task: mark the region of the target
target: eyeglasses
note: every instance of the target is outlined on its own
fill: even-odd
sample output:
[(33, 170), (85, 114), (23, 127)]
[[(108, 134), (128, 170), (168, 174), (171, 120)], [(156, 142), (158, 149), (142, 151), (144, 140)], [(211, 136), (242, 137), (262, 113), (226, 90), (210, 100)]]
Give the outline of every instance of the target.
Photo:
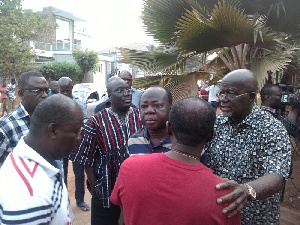
[(43, 95), (41, 94), (46, 93), (48, 96), (49, 90), (48, 88), (44, 89), (38, 88), (36, 89), (22, 89), (20, 90), (24, 90), (34, 93), (36, 95)]
[(132, 78), (121, 78), (125, 81), (132, 81)]
[(216, 95), (219, 99), (227, 97), (226, 98), (229, 100), (233, 100), (238, 98), (244, 95), (252, 93), (256, 93), (254, 92), (247, 92), (240, 94), (233, 93), (229, 92), (229, 93), (220, 92)]
[(122, 89), (124, 88), (120, 88), (118, 89), (113, 92), (120, 94), (129, 93), (127, 94), (132, 94), (132, 89), (128, 88)]

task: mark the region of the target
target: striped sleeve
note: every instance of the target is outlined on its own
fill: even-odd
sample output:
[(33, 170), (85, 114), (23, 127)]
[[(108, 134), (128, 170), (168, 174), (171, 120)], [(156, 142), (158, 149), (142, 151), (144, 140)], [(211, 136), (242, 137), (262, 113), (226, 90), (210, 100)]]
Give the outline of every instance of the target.
[(53, 217), (53, 206), (50, 202), (43, 198), (36, 196), (31, 196), (29, 197), (20, 198), (16, 201), (10, 202), (5, 202), (5, 210), (1, 204), (0, 207), (0, 224), (18, 224), (22, 225), (37, 224), (48, 224), (52, 221)]
[(69, 157), (73, 162), (77, 162), (88, 166), (94, 166), (96, 159), (96, 155), (98, 151), (97, 133), (94, 115), (85, 122), (83, 127), (81, 131), (81, 138), (79, 142)]

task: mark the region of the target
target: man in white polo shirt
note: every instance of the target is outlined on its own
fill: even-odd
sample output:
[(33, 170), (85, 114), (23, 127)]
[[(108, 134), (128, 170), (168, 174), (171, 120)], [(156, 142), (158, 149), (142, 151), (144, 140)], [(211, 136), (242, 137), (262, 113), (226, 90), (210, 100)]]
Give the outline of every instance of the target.
[(71, 99), (63, 95), (58, 94), (50, 97), (41, 102), (36, 108), (31, 118), (31, 123), (29, 132), (26, 136), (22, 137), (18, 144), (8, 156), (0, 170), (0, 211), (0, 224), (40, 224), (63, 225), (71, 225), (70, 208), (67, 189), (63, 181), (63, 175), (57, 162), (64, 157), (68, 156), (80, 138), (80, 131), (83, 124), (83, 114), (79, 105)]

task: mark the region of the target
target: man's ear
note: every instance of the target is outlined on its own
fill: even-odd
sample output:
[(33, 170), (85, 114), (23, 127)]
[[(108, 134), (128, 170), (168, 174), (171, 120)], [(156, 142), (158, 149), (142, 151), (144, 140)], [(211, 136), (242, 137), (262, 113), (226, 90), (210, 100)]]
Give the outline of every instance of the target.
[(171, 136), (173, 133), (171, 126), (171, 124), (168, 120), (166, 123), (166, 127), (168, 135)]
[(21, 99), (24, 95), (24, 90), (20, 89), (18, 91), (18, 95)]
[(53, 123), (52, 123), (48, 125), (48, 133), (51, 138), (56, 138), (57, 134), (57, 128), (58, 128), (57, 124)]
[(250, 102), (256, 101), (255, 100), (256, 96), (256, 92), (251, 92), (250, 94), (249, 92), (249, 96), (250, 98), (249, 97)]

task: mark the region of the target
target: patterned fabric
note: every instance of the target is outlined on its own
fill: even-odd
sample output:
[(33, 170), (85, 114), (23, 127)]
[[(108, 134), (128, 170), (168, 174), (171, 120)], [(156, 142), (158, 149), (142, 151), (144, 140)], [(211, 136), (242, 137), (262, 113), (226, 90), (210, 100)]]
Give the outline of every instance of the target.
[(170, 136), (167, 136), (164, 140), (154, 146), (151, 142), (150, 137), (147, 127), (144, 127), (130, 137), (128, 141), (128, 147), (129, 153), (130, 155), (137, 154), (148, 154), (155, 153), (168, 152), (171, 148), (171, 141)]
[(300, 128), (299, 124), (298, 124), (292, 120), (287, 116), (282, 114), (280, 110), (276, 110), (272, 108), (264, 106), (261, 106), (261, 109), (268, 112), (282, 123), (286, 129), (289, 135), (294, 136), (292, 137), (300, 138)]
[(40, 224), (63, 225), (72, 225), (69, 211), (70, 207), (68, 199), (68, 193), (59, 170), (52, 165), (26, 144), (22, 138), (12, 153), (9, 154), (0, 171), (0, 179), (4, 185), (0, 185), (0, 224)]
[(125, 118), (124, 122), (120, 119), (118, 115), (111, 110), (111, 108), (107, 108), (89, 118), (85, 124), (81, 132), (82, 137), (79, 143), (69, 157), (73, 162), (77, 162), (95, 168), (95, 172), (97, 179), (95, 185), (95, 190), (99, 198), (103, 203), (103, 207), (108, 208), (110, 207), (110, 203), (109, 198), (117, 177), (121, 163), (129, 156), (127, 143), (129, 136), (138, 131), (141, 127), (141, 123), (139, 117), (139, 111), (135, 108), (130, 107), (130, 108)]
[(8, 98), (11, 99), (15, 99), (16, 98), (15, 93), (15, 83), (14, 85), (10, 84), (8, 84), (6, 88)]
[(8, 114), (7, 115), (0, 119), (0, 169), (4, 161), (7, 156), (17, 144), (21, 137), (27, 134), (29, 130), (30, 121), (30, 117), (29, 115), (22, 104), (23, 103), (20, 103), (17, 109)]
[[(252, 112), (239, 124), (235, 127), (231, 119), (222, 115), (218, 115), (215, 127), (216, 129), (216, 134), (214, 138), (205, 148), (207, 155), (207, 166), (212, 169), (216, 175), (233, 180), (239, 183), (244, 183), (249, 182), (270, 173), (276, 173), (281, 174), (285, 179), (289, 175), (291, 163), (291, 146), (289, 137), (285, 129), (280, 122), (268, 113), (261, 110), (254, 106)], [(264, 200), (250, 201), (242, 211), (242, 224), (248, 225), (269, 224), (279, 224), (279, 207), (280, 197), (278, 192), (272, 196)]]

